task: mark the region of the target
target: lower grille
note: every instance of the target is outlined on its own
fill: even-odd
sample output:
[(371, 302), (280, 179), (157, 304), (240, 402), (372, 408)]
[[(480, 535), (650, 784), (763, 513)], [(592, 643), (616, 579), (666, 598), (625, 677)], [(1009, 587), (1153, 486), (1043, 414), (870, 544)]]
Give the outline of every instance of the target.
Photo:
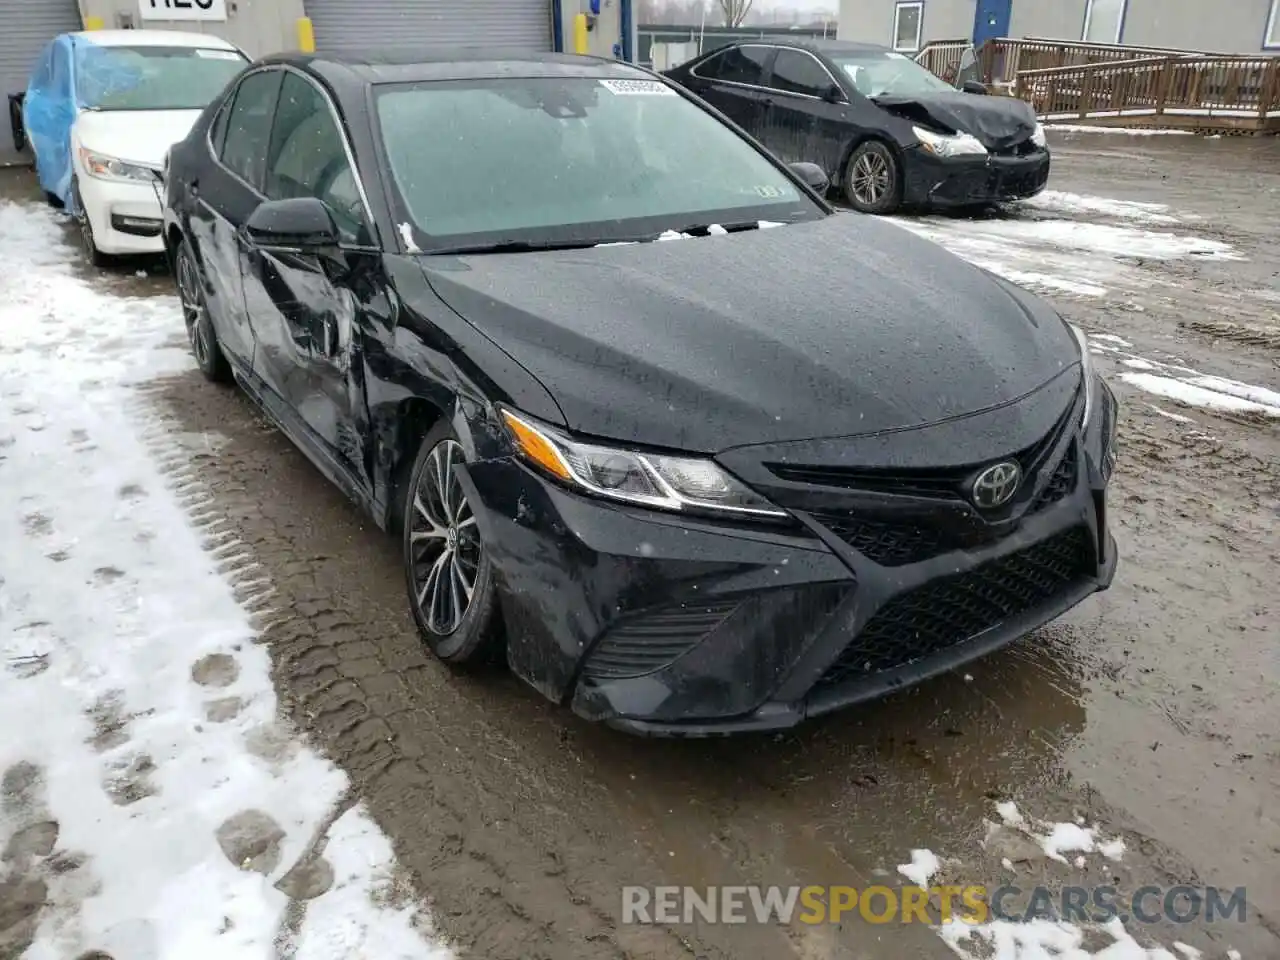
[(598, 679), (614, 679), (642, 676), (662, 668), (689, 650), (726, 620), (741, 604), (741, 600), (727, 600), (665, 608), (622, 621), (610, 629), (590, 654), (583, 674)]
[(1079, 526), (1011, 555), (988, 562), (962, 575), (936, 580), (892, 599), (873, 616), (819, 680), (816, 687), (830, 687), (855, 678), (898, 668), (925, 658), (974, 637), (1019, 614), (1038, 607), (1064, 592), (1086, 574), (1094, 560), (1087, 529)]
[(833, 533), (860, 553), (880, 565), (891, 567), (922, 561), (947, 551), (952, 547), (944, 533), (936, 527), (902, 522), (886, 523), (833, 515), (821, 515), (816, 518)]

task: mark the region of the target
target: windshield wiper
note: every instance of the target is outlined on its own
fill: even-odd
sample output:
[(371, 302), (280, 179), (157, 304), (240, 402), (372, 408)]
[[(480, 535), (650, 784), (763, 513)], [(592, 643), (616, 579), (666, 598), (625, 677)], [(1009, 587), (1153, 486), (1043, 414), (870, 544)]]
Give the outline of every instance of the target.
[(519, 253), (560, 250), (593, 248), (603, 242), (617, 242), (615, 241), (583, 240), (556, 240), (522, 241), (503, 241), (488, 243), (465, 244), (424, 251), (430, 255), (452, 255), (506, 253)]

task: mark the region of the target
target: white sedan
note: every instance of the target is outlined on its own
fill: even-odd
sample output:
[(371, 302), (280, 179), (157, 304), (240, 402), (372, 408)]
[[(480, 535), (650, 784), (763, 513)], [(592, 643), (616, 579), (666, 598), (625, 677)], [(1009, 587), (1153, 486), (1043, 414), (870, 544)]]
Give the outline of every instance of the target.
[(87, 31), (62, 35), (47, 46), (33, 72), (23, 104), (24, 122), (42, 188), (78, 219), (87, 255), (99, 266), (115, 255), (163, 253), (161, 172), (169, 146), (185, 137), (205, 106), (250, 62), (233, 44), (214, 36), (163, 30)]

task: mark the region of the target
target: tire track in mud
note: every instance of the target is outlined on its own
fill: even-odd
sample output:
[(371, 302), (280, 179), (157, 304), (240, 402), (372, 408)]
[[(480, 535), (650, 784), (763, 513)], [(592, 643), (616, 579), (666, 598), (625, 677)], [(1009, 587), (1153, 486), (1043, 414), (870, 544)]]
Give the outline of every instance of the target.
[[(407, 613), (394, 542), (361, 516), (357, 524), (369, 535), (361, 550), (333, 552), (331, 517), (336, 513), (349, 530), (357, 514), (289, 442), (236, 392), (211, 387), (194, 374), (141, 387), (137, 415), (148, 443), (214, 557), (272, 654), (278, 696), (291, 719), (349, 774), (353, 789), (395, 843), (400, 862), (427, 898), (435, 924), (450, 940), (489, 958), (568, 960), (594, 958), (732, 956), (709, 946), (695, 951), (677, 934), (657, 927), (620, 927), (617, 922), (623, 884), (657, 882), (627, 836), (610, 835), (580, 785), (553, 782), (519, 759), (525, 750), (485, 715), (495, 698), (511, 698), (516, 682), (507, 676), (453, 677), (422, 650)], [(544, 705), (529, 694), (515, 706), (556, 741), (564, 738)], [(229, 435), (233, 441), (220, 450), (200, 451), (198, 443), (175, 441), (175, 436)], [(267, 470), (289, 484), (268, 502), (259, 498)], [(391, 579), (374, 577), (376, 593), (369, 595), (368, 554)], [(535, 817), (524, 815), (529, 804), (545, 808)], [(264, 467), (263, 456), (286, 461)]]

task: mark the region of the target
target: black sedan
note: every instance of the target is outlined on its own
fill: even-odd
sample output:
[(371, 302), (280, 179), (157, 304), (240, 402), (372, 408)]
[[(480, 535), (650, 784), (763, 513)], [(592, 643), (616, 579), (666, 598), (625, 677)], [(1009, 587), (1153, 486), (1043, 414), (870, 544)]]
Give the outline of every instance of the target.
[(1028, 198), (1045, 189), (1051, 164), (1044, 133), (1029, 105), (1021, 100), (986, 95), (980, 83), (958, 91), (904, 55), (881, 47), (837, 41), (790, 42), (762, 40), (730, 44), (666, 72), (668, 76), (713, 105), (785, 161), (800, 160), (818, 162), (856, 210), (885, 214), (904, 206), (946, 208)]
[(670, 83), (624, 63), (563, 56), (402, 64), (282, 56), (257, 62), (204, 115), (167, 165), (166, 238), (196, 359), (210, 379), (235, 379), (330, 478), (402, 540), (410, 607), (428, 647), (452, 666), (498, 657), (546, 696), (631, 731), (683, 735), (776, 728), (919, 681), (1011, 642), (1110, 584), (1117, 560), (1104, 505), (1113, 459), (1114, 397), (1092, 369), (1082, 336), (1043, 302), (887, 222), (835, 212), (792, 170)]

